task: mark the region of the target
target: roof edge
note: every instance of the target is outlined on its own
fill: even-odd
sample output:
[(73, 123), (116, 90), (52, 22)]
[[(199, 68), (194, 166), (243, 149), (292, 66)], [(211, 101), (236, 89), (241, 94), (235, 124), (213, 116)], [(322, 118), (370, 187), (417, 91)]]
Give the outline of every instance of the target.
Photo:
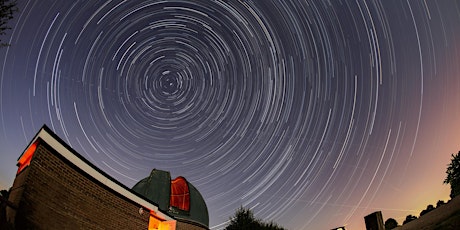
[(18, 159), (19, 160), (30, 146), (39, 138), (52, 148), (60, 155), (86, 173), (91, 177), (120, 195), (125, 197), (143, 207), (161, 214), (165, 220), (175, 220), (175, 218), (163, 210), (160, 210), (157, 205), (136, 194), (136, 193), (91, 163), (72, 148), (60, 138), (49, 128), (45, 124), (42, 127), (29, 143)]

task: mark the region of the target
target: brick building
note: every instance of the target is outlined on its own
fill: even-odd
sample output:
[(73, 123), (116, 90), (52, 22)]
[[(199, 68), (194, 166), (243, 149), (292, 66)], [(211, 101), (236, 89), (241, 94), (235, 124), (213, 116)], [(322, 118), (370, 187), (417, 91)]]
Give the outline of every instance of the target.
[(168, 172), (154, 169), (149, 177), (142, 180), (131, 190), (90, 163), (71, 148), (48, 128), (44, 126), (33, 139), (17, 162), (18, 170), (10, 194), (6, 211), (6, 220), (18, 229), (107, 229), (190, 230), (208, 229), (209, 223), (207, 207), (201, 195), (192, 184), (182, 177), (171, 180)]

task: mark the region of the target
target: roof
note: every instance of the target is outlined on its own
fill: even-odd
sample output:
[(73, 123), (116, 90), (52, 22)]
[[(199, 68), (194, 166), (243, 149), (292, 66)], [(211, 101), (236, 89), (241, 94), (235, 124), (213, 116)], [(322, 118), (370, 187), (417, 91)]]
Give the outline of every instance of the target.
[(161, 210), (167, 210), (168, 213), (178, 219), (203, 225), (209, 228), (209, 218), (207, 206), (200, 192), (189, 182), (185, 178), (181, 177), (172, 180), (169, 172), (157, 169), (153, 169), (149, 176), (139, 181), (132, 189), (133, 190), (158, 205)]

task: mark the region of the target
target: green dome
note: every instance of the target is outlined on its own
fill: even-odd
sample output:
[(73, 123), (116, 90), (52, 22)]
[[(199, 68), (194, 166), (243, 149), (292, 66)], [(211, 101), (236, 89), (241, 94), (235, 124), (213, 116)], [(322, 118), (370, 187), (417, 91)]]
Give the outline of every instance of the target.
[(177, 177), (176, 179), (172, 180), (169, 172), (155, 169), (153, 169), (148, 177), (144, 178), (135, 185), (132, 190), (158, 205), (159, 209), (165, 211), (177, 219), (202, 225), (209, 229), (209, 218), (206, 204), (203, 198), (197, 189), (183, 177)]

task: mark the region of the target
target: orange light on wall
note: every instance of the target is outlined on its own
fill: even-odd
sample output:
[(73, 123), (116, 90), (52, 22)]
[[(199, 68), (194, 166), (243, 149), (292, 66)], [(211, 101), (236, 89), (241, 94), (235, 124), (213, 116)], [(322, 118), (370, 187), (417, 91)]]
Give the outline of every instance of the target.
[(175, 230), (176, 228), (176, 221), (170, 220), (172, 221), (165, 221), (161, 222), (158, 230)]
[(149, 219), (149, 223), (148, 230), (158, 230), (159, 228), (160, 223), (161, 221), (157, 219), (153, 216), (151, 215)]
[(174, 220), (167, 221), (159, 217), (154, 211), (150, 211), (149, 223), (148, 230), (175, 230), (176, 228), (176, 221)]
[(177, 178), (171, 181), (171, 189), (170, 202), (170, 206), (172, 206), (180, 209), (185, 211), (189, 211), (190, 209), (190, 197), (189, 188), (186, 180), (182, 177), (177, 177)]
[(23, 169), (29, 165), (30, 165), (31, 160), (39, 143), (39, 140), (37, 140), (29, 147), (19, 159), (17, 164), (18, 168), (17, 174), (19, 174)]

